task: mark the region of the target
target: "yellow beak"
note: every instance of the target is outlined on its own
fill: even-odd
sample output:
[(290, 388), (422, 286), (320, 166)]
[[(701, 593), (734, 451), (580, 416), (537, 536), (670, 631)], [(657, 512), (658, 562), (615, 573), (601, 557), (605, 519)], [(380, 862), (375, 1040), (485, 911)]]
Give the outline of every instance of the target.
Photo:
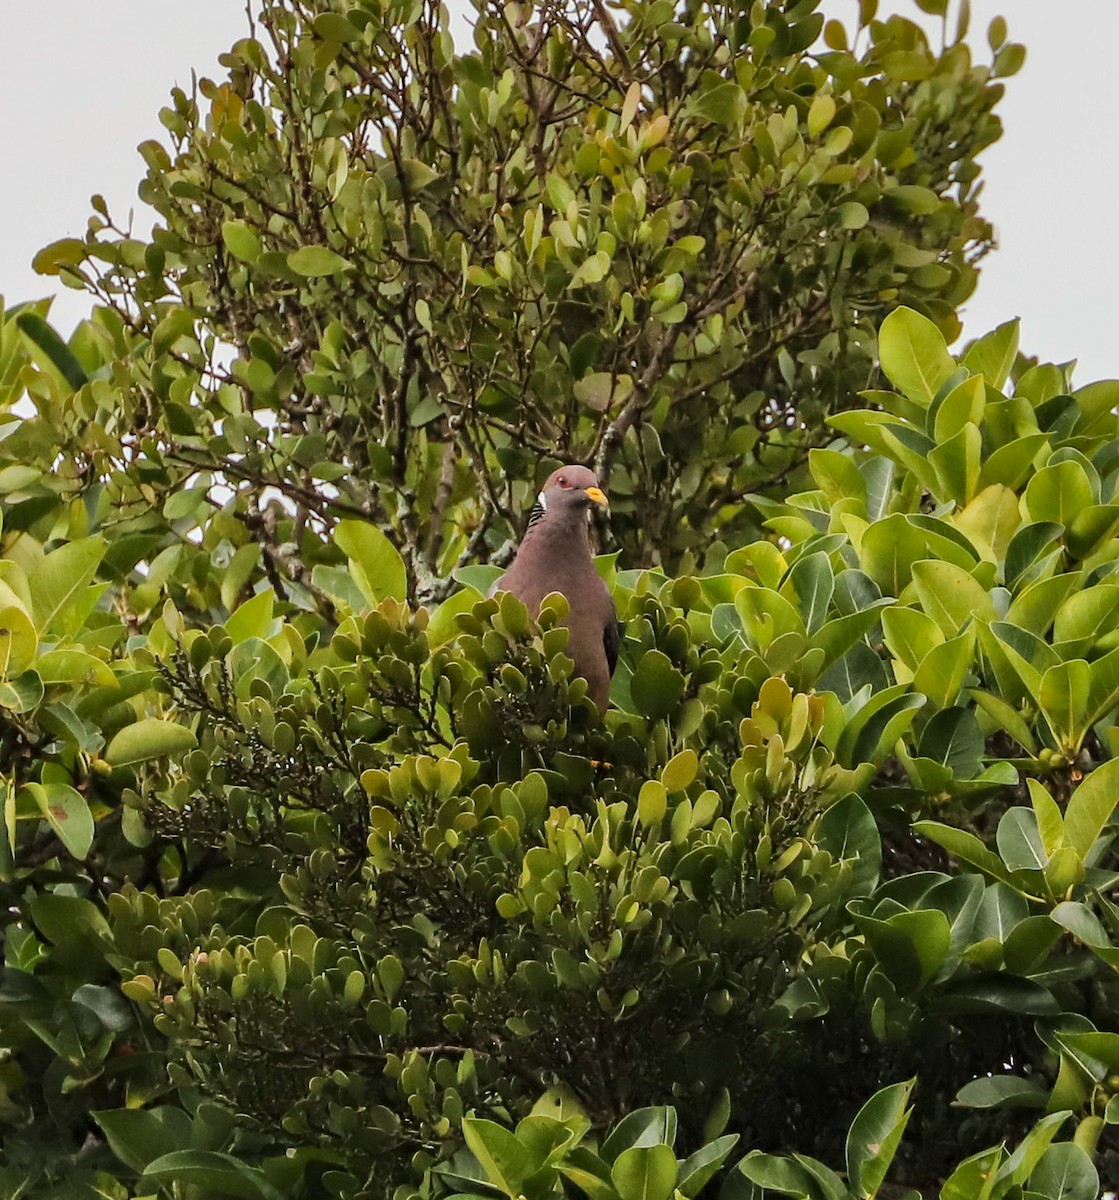
[(603, 507), (607, 507), (609, 503), (607, 496), (600, 488), (593, 486), (585, 489), (586, 494), (597, 504)]

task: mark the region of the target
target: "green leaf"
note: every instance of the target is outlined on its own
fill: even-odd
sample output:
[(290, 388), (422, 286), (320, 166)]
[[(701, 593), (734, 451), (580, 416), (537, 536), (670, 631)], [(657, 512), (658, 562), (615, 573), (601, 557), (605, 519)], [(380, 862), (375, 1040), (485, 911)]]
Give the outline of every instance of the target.
[(313, 20), (313, 27), (316, 35), (325, 40), (343, 43), (359, 41), (362, 36), (361, 31), (341, 14), (332, 12), (322, 12)]
[(192, 1119), (181, 1109), (167, 1104), (149, 1109), (122, 1109), (94, 1111), (90, 1113), (105, 1133), (111, 1149), (119, 1159), (134, 1171), (142, 1172), (152, 1161), (190, 1144)]
[(350, 570), (319, 563), (314, 566), (311, 579), (313, 586), (323, 591), (336, 602), (340, 602), (356, 612), (364, 610), (368, 603), (367, 596), (354, 580)]
[(288, 254), (287, 259), (288, 266), (297, 274), (308, 277), (329, 276), (351, 269), (353, 265), (346, 259), (326, 246), (305, 246)]
[(1100, 1190), (1100, 1179), (1095, 1166), (1086, 1151), (1073, 1142), (1063, 1142), (1050, 1145), (1029, 1177), (1028, 1186), (1030, 1193), (1045, 1197), (1045, 1200), (1096, 1200)]
[(930, 404), (940, 387), (956, 370), (956, 364), (948, 352), (944, 337), (933, 322), (910, 308), (900, 306), (885, 318), (879, 331), (879, 354), (883, 370), (892, 383), (910, 399), (924, 405)]
[(980, 426), (985, 407), (986, 385), (981, 375), (973, 375), (958, 385), (934, 408), (933, 438), (940, 445), (955, 437), (969, 424)]
[(1002, 1146), (995, 1146), (967, 1158), (956, 1167), (941, 1189), (940, 1200), (989, 1200), (995, 1187), (996, 1169), (1002, 1164), (1005, 1152)]
[(188, 727), (173, 722), (156, 718), (148, 718), (127, 726), (115, 735), (105, 751), (104, 758), (113, 767), (127, 766), (165, 756), (177, 754), (197, 746), (197, 737)]
[(1011, 489), (1017, 489), (1029, 475), (1035, 462), (1043, 453), (1048, 444), (1048, 436), (1042, 433), (1025, 434), (997, 448), (981, 464), (978, 486), (982, 489), (994, 484), (1001, 484)]
[(928, 909), (898, 913), (885, 919), (866, 911), (870, 901), (853, 901), (849, 909), (857, 927), (874, 953), (880, 967), (897, 989), (904, 994), (916, 992), (926, 984), (940, 968), (951, 949), (952, 937), (947, 916), (941, 911)]
[(882, 623), (885, 642), (892, 655), (909, 670), (911, 676), (935, 647), (945, 644), (945, 636), (938, 624), (926, 613), (910, 607), (894, 606), (882, 613)]
[(1031, 521), (1059, 523), (1068, 528), (1079, 514), (1095, 504), (1097, 499), (1089, 477), (1079, 462), (1066, 460), (1043, 468), (1033, 475), (1026, 487), (1022, 503)]
[(29, 900), (31, 915), (37, 929), (48, 941), (57, 946), (68, 944), (99, 941), (110, 937), (109, 925), (102, 913), (92, 902), (84, 898), (55, 892), (40, 892)]
[(1038, 829), (1037, 817), (1033, 810), (1020, 806), (1013, 806), (1004, 813), (997, 828), (996, 841), (999, 853), (1005, 864), (1012, 870), (1044, 870), (1049, 858)]
[(82, 650), (67, 648), (45, 652), (35, 658), (35, 672), (45, 685), (60, 683), (93, 685), (107, 687), (118, 687), (117, 678), (108, 664), (101, 659)]
[(1109, 632), (1114, 626), (1114, 616), (1119, 610), (1119, 586), (1112, 584), (1101, 584), (1075, 593), (1062, 603), (1055, 615), (1053, 623), (1053, 642), (1058, 643), (1084, 641), (1086, 650), (1103, 634)]
[(259, 258), (262, 248), (260, 239), (256, 232), (247, 222), (238, 219), (225, 221), (222, 226), (222, 236), (225, 246), (234, 257), (242, 261), (253, 263)]
[(913, 823), (914, 832), (935, 842), (957, 858), (975, 867), (992, 878), (1014, 886), (1009, 872), (998, 856), (989, 850), (979, 838), (967, 831), (933, 821), (925, 820)]
[(27, 669), (12, 679), (0, 682), (0, 706), (14, 713), (25, 713), (37, 708), (44, 698), (44, 686), (38, 674), (34, 669)]
[(659, 825), (667, 812), (667, 790), (665, 784), (657, 780), (646, 780), (642, 785), (638, 797), (638, 819), (645, 827), (653, 827)]
[(912, 723), (918, 711), (927, 702), (925, 696), (911, 691), (907, 685), (897, 685), (878, 692), (850, 719), (840, 739), (836, 755), (843, 764), (853, 767), (863, 762), (880, 763), (891, 753), (897, 740)]
[(1012, 1153), (992, 1176), (992, 1181), (1009, 1184), (1024, 1184), (1068, 1116), (1069, 1112), (1055, 1112), (1041, 1119), (1026, 1135)]
[(699, 760), (695, 750), (688, 748), (679, 752), (666, 764), (661, 773), (661, 781), (668, 793), (682, 792), (695, 780), (699, 766)]
[(787, 633), (805, 634), (805, 626), (799, 613), (785, 597), (770, 589), (762, 587), (744, 587), (735, 595), (734, 605), (749, 644), (764, 654), (776, 639)]
[(644, 653), (639, 659), (631, 681), (631, 696), (638, 710), (642, 715), (655, 719), (666, 717), (673, 712), (683, 697), (686, 685), (684, 676), (661, 651), (651, 650)]
[(457, 620), (458, 615), (471, 612), (475, 604), (482, 599), (482, 594), (470, 587), (464, 587), (441, 602), (432, 614), (426, 630), (429, 646), (434, 649), (451, 641), (459, 634), (460, 630)]
[(1048, 1093), (1034, 1081), (1011, 1075), (1002, 1075), (977, 1079), (960, 1089), (954, 1103), (965, 1107), (978, 1108), (1044, 1108)]
[(688, 1200), (694, 1200), (704, 1187), (721, 1167), (739, 1139), (738, 1134), (729, 1134), (718, 1138), (703, 1145), (679, 1165), (676, 1185), (678, 1192)]
[(851, 1125), (846, 1142), (846, 1163), (849, 1185), (860, 1195), (874, 1197), (883, 1181), (898, 1147), (912, 1111), (906, 1107), (916, 1080), (911, 1080), (881, 1089), (863, 1105)]
[(43, 815), (67, 850), (75, 859), (84, 860), (88, 854), (94, 838), (94, 821), (87, 801), (75, 788), (59, 782), (42, 783), (28, 783), (25, 790), (31, 794)]
[(693, 110), (697, 116), (728, 128), (738, 123), (746, 110), (747, 98), (744, 88), (730, 81), (718, 83), (701, 94), (693, 100)]
[(916, 691), (926, 696), (930, 705), (936, 708), (945, 709), (955, 704), (966, 678), (973, 667), (977, 636), (976, 625), (968, 625), (963, 634), (946, 642), (930, 651), (913, 676), (913, 686)]
[(28, 579), (36, 627), (42, 633), (49, 631), (60, 623), (64, 623), (69, 609), (79, 604), (79, 596), (83, 594), (94, 578), (105, 552), (107, 543), (100, 537), (87, 537), (63, 545), (45, 557), (31, 573)]
[[(0, 678), (11, 679), (20, 675), (34, 662), (38, 645), (38, 638), (34, 624), (22, 608), (8, 605), (0, 609)], [(21, 706), (15, 711), (24, 711)], [(6, 707), (15, 707), (12, 703)]]
[[(738, 1174), (762, 1188), (802, 1200), (821, 1200), (821, 1191), (815, 1176), (805, 1163), (791, 1159), (770, 1155), (754, 1150), (739, 1162), (729, 1178), (722, 1194), (725, 1199), (728, 1195), (737, 1200), (739, 1194), (733, 1184)], [(752, 1200), (760, 1197), (756, 1191), (743, 1193)]]
[(16, 324), (28, 339), (46, 358), (70, 387), (76, 392), (90, 381), (77, 357), (52, 327), (40, 315), (26, 310), (16, 317)]
[(489, 1181), (509, 1197), (518, 1197), (523, 1182), (537, 1167), (527, 1148), (507, 1129), (491, 1121), (468, 1117), (462, 1121), (463, 1136), (469, 1148), (484, 1170)]
[(936, 446), (928, 455), (929, 464), (933, 467), (940, 487), (929, 488), (939, 497), (953, 500), (961, 506), (968, 504), (979, 491), (982, 453), (982, 436), (977, 426), (969, 422), (950, 439)]
[(1049, 667), (1042, 675), (1037, 699), (1039, 706), (1060, 746), (1076, 751), (1089, 728), (1091, 669), (1087, 661), (1076, 659)]
[(1019, 319), (1014, 319), (999, 326), (973, 343), (966, 352), (962, 361), (971, 370), (980, 372), (990, 386), (1001, 390), (1008, 377), (1017, 355), (1019, 340)]
[(947, 708), (931, 718), (920, 739), (919, 754), (948, 768), (957, 780), (973, 779), (979, 774), (985, 741), (974, 712), (964, 708)]
[(354, 578), (368, 602), (373, 606), (388, 598), (404, 601), (407, 597), (407, 574), (404, 562), (399, 552), (384, 534), (375, 525), (355, 520), (343, 520), (335, 527), (334, 539), (339, 548), (347, 555)]
[(221, 580), (221, 597), (223, 606), (231, 613), (235, 610), (239, 597), (253, 575), (261, 560), (262, 548), (258, 542), (251, 542), (238, 548), (226, 568)]
[(1080, 901), (1064, 901), (1053, 908), (1049, 915), (1053, 922), (1070, 933), (1087, 946), (1096, 949), (1110, 949), (1112, 945), (1111, 941), (1099, 918)]
[(659, 1145), (674, 1146), (677, 1129), (677, 1115), (675, 1109), (667, 1106), (654, 1106), (639, 1109), (627, 1114), (611, 1131), (602, 1144), (601, 1155), (605, 1161), (612, 1162), (623, 1152), (629, 1148)]
[(1107, 714), (1119, 704), (1119, 647), (1091, 663), (1090, 723), (1094, 723)]
[(852, 793), (828, 808), (820, 818), (815, 835), (816, 844), (831, 855), (834, 860), (850, 863), (850, 870), (847, 886), (847, 895), (869, 895), (877, 884), (882, 862), (881, 838), (874, 818), (862, 797)]
[(261, 1169), (247, 1165), (233, 1155), (198, 1149), (184, 1149), (165, 1154), (148, 1163), (140, 1179), (144, 1184), (199, 1188), (204, 1194), (226, 1197), (237, 1197), (246, 1200), (282, 1200), (281, 1194), (271, 1183)]
[(890, 608), (893, 602), (887, 598), (871, 602), (868, 608), (826, 621), (811, 638), (810, 647), (823, 650), (824, 658), (821, 671), (825, 670), (840, 658), (865, 635), (869, 633)]
[[(966, 537), (943, 522), (930, 520), (927, 526), (921, 523), (921, 518), (895, 513), (870, 525), (864, 532), (858, 551), (862, 568), (887, 595), (899, 596), (910, 582), (913, 565), (920, 560), (943, 560), (969, 572), (976, 564), (977, 558)], [(964, 550), (957, 541), (958, 537), (969, 550)]]
[(674, 1151), (670, 1146), (662, 1145), (631, 1147), (618, 1155), (611, 1168), (611, 1178), (621, 1200), (669, 1200), (675, 1189), (677, 1174), (677, 1163)]
[(1074, 791), (1066, 807), (1064, 821), (1065, 841), (1085, 860), (1119, 801), (1119, 759), (1112, 759), (1099, 766), (1084, 778)]
[(816, 633), (825, 621), (834, 590), (834, 574), (828, 555), (822, 552), (816, 552), (799, 558), (790, 571), (785, 588), (791, 588), (806, 630), (810, 634)]
[(273, 610), (275, 597), (273, 589), (267, 587), (243, 603), (225, 622), (225, 630), (235, 646), (251, 638), (266, 638), (273, 621)]

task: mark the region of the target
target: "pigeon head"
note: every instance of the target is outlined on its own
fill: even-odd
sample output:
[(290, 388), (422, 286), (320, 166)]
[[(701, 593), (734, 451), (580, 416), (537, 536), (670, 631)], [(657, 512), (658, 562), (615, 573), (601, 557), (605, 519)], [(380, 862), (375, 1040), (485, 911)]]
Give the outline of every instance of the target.
[(596, 476), (589, 468), (578, 465), (560, 467), (548, 477), (539, 494), (537, 504), (550, 516), (557, 516), (560, 512), (576, 513), (589, 510), (594, 504), (605, 508), (608, 504), (608, 499), (598, 483)]

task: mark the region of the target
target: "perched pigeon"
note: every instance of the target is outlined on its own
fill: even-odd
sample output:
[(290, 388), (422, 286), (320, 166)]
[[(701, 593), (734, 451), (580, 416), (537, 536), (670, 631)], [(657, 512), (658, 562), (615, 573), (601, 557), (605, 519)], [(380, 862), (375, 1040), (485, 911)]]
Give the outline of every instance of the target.
[(535, 616), (544, 597), (553, 592), (563, 593), (570, 607), (564, 623), (570, 630), (567, 652), (574, 661), (574, 673), (588, 680), (588, 694), (602, 713), (607, 708), (610, 682), (618, 656), (621, 635), (613, 601), (593, 562), (588, 528), (591, 505), (607, 506), (608, 501), (591, 469), (576, 465), (559, 468), (547, 479), (532, 510), (525, 536), (508, 571), (494, 585), (493, 591), (507, 591), (517, 596)]

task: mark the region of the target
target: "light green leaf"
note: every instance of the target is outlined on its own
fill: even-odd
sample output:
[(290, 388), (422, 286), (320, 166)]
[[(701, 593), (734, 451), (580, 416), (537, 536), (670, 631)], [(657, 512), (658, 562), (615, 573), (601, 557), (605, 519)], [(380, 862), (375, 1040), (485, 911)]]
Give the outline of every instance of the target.
[(369, 603), (375, 605), (388, 598), (404, 601), (407, 597), (407, 571), (399, 552), (382, 532), (374, 525), (359, 520), (345, 520), (338, 523), (334, 533), (335, 544), (348, 556), (353, 577)]
[(486, 1173), (488, 1180), (509, 1197), (518, 1197), (521, 1183), (532, 1173), (535, 1164), (528, 1150), (511, 1131), (491, 1121), (467, 1117), (462, 1123), (462, 1130), (467, 1145)]
[(997, 613), (990, 595), (969, 572), (951, 563), (929, 559), (913, 563), (912, 569), (913, 584), (922, 608), (939, 626), (946, 635), (954, 636), (964, 624), (975, 619), (988, 622), (997, 620)]
[(254, 262), (259, 258), (262, 248), (260, 239), (255, 230), (243, 220), (228, 220), (222, 224), (222, 236), (225, 246), (234, 257), (245, 262)]
[(45, 557), (30, 574), (28, 579), (36, 627), (41, 633), (49, 631), (60, 621), (64, 622), (68, 609), (93, 580), (106, 549), (106, 542), (101, 537), (87, 537), (63, 545)]
[(308, 277), (329, 276), (352, 268), (352, 263), (326, 246), (305, 246), (288, 254), (287, 261), (290, 268), (297, 274)]
[(1039, 706), (1061, 747), (1067, 750), (1077, 751), (1088, 727), (1091, 679), (1091, 668), (1085, 660), (1076, 659), (1049, 667), (1042, 676), (1037, 698)]
[(935, 408), (933, 435), (935, 441), (942, 444), (955, 437), (969, 423), (979, 427), (985, 409), (986, 389), (985, 381), (981, 375), (973, 375), (954, 388)]
[(1098, 767), (1084, 778), (1073, 793), (1066, 807), (1064, 821), (1064, 839), (1084, 860), (1119, 802), (1119, 759), (1111, 759)]
[(846, 1143), (846, 1161), (849, 1184), (859, 1196), (874, 1196), (884, 1179), (899, 1144), (912, 1111), (906, 1107), (916, 1080), (911, 1080), (883, 1088), (865, 1103), (851, 1124)]
[(980, 372), (988, 384), (995, 389), (1001, 389), (1009, 375), (1017, 355), (1019, 339), (1019, 320), (1014, 319), (999, 326), (994, 330), (980, 338), (969, 347), (962, 361), (971, 370)]
[(669, 793), (682, 792), (695, 780), (699, 765), (699, 760), (695, 750), (688, 748), (679, 752), (666, 764), (661, 773), (661, 781)]
[(253, 637), (264, 639), (270, 635), (270, 630), (273, 620), (274, 592), (272, 588), (266, 588), (243, 603), (225, 622), (225, 629), (235, 646)]
[(972, 667), (975, 655), (977, 628), (974, 624), (967, 626), (963, 634), (946, 642), (930, 651), (921, 663), (913, 677), (913, 688), (926, 696), (933, 707), (944, 709), (954, 704)]
[(126, 766), (156, 758), (179, 753), (197, 746), (197, 737), (188, 727), (173, 722), (156, 718), (147, 718), (125, 727), (114, 736), (104, 754), (105, 761), (114, 767)]
[(68, 852), (75, 858), (85, 860), (92, 845), (94, 834), (94, 821), (87, 801), (76, 789), (63, 783), (54, 782), (45, 784), (27, 783), (26, 788)]
[(60, 683), (87, 684), (108, 687), (118, 687), (117, 677), (106, 662), (82, 650), (71, 648), (64, 648), (46, 652), (35, 659), (35, 671), (45, 685)]
[(38, 642), (35, 627), (23, 608), (7, 605), (0, 609), (0, 678), (11, 679), (25, 671), (35, 659)]
[(912, 400), (925, 405), (930, 404), (941, 385), (956, 369), (956, 364), (948, 352), (944, 337), (933, 322), (910, 308), (899, 306), (884, 319), (879, 332), (879, 351), (882, 369), (893, 384)]
[(677, 1162), (672, 1147), (661, 1145), (632, 1147), (619, 1154), (611, 1169), (611, 1178), (621, 1200), (669, 1200), (675, 1189), (677, 1174)]
[(1079, 514), (1097, 502), (1090, 479), (1080, 463), (1067, 460), (1041, 468), (1030, 480), (1023, 495), (1023, 506), (1032, 522), (1052, 522), (1061, 524), (1068, 528)]

